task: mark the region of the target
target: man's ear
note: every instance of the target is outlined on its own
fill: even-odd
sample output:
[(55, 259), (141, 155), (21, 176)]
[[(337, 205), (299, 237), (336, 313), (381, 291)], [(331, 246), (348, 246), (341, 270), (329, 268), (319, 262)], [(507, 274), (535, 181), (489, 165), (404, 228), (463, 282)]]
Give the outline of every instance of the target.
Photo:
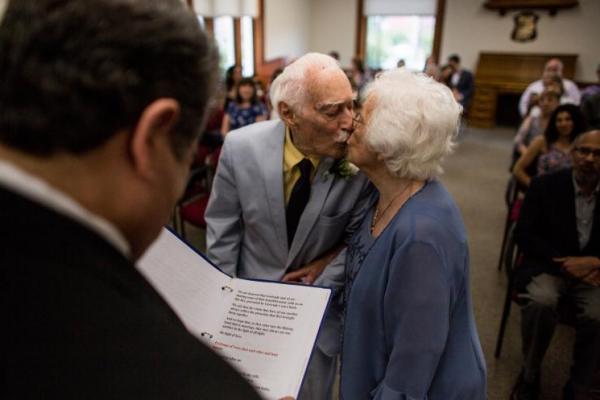
[[(178, 121), (180, 113), (180, 107), (178, 102), (171, 98), (160, 98), (149, 104), (142, 112), (137, 124), (131, 133), (129, 149), (131, 159), (134, 169), (144, 177), (150, 177), (153, 172), (153, 167), (157, 156), (161, 156), (159, 152), (164, 150), (165, 144), (170, 146), (170, 135), (174, 126)], [(171, 151), (169, 146), (168, 150)]]
[(295, 115), (293, 111), (289, 106), (288, 104), (283, 101), (279, 103), (278, 108), (278, 113), (280, 117), (284, 122), (287, 126), (294, 127), (296, 124), (296, 119)]

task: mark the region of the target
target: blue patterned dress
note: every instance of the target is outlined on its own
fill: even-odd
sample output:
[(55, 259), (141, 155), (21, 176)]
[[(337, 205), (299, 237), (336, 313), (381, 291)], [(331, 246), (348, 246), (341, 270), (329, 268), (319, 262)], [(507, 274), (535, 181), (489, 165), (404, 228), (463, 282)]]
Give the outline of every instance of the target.
[(268, 116), (268, 111), (265, 105), (259, 101), (246, 108), (241, 107), (237, 102), (229, 102), (226, 112), (229, 116), (230, 122), (230, 130), (238, 129), (244, 126), (252, 124), (256, 122), (256, 118), (260, 116)]

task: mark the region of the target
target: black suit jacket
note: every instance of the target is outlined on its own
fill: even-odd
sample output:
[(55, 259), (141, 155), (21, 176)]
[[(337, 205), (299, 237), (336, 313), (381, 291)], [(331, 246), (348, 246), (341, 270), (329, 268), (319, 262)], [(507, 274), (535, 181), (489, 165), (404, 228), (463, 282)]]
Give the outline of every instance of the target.
[(466, 112), (470, 104), (473, 95), (474, 89), (474, 80), (472, 72), (464, 69), (460, 71), (460, 75), (459, 79), (457, 83), (454, 87), (458, 92), (462, 94), (463, 98), (460, 102), (464, 108)]
[(5, 378), (0, 386), (0, 398), (7, 399), (39, 398), (84, 399), (259, 399), (252, 388), (224, 361), (190, 334), (170, 308), (127, 259), (100, 236), (74, 221), (0, 187), (0, 256), (1, 286), (0, 291), (4, 338), (0, 358), (2, 374)]
[(580, 256), (586, 255), (600, 257), (600, 200), (597, 196), (591, 235), (589, 241), (585, 248), (580, 250), (577, 230), (575, 208), (575, 192), (572, 180), (572, 169), (567, 169), (551, 174), (543, 175), (533, 179), (524, 201), (516, 228), (515, 235), (519, 248), (523, 253), (524, 258), (519, 270), (521, 289), (526, 283), (527, 279), (543, 272), (557, 275), (561, 273), (560, 266), (551, 259), (555, 257)]

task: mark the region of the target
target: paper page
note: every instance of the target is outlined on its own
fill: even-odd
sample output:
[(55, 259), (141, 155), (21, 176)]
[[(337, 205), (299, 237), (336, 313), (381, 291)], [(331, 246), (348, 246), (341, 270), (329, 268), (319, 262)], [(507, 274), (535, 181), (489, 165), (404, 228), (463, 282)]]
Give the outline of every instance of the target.
[(211, 337), (221, 324), (224, 305), (230, 302), (229, 296), (224, 288), (231, 282), (231, 278), (213, 266), (194, 251), (167, 229), (163, 229), (159, 237), (137, 263), (137, 268), (163, 297), (184, 323), (190, 332), (199, 337)]
[(302, 381), (331, 293), (330, 289), (308, 286), (236, 279), (231, 278), (217, 269), (168, 230), (164, 230), (158, 239), (138, 263), (138, 268), (175, 311), (189, 330), (233, 365), (259, 392), (265, 399), (278, 399), (285, 396), (297, 397)]
[(232, 300), (220, 330), (211, 340), (212, 347), (232, 363), (259, 391), (261, 395), (267, 399), (276, 399), (291, 395), (297, 397), (309, 359), (331, 291), (326, 289), (300, 285), (293, 285), (235, 279), (233, 285)]

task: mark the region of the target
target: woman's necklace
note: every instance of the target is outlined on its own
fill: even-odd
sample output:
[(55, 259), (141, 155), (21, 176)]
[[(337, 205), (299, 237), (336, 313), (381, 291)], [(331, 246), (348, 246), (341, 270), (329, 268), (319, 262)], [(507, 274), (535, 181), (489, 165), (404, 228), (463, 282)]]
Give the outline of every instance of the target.
[(396, 199), (400, 198), (403, 194), (407, 192), (407, 190), (413, 186), (413, 182), (412, 181), (408, 184), (407, 184), (405, 188), (399, 193), (392, 198), (392, 199), (384, 209), (380, 213), (379, 208), (379, 206), (376, 207), (373, 217), (371, 225), (371, 234), (372, 234), (377, 223), (380, 219), (380, 217), (383, 217), (391, 206), (395, 201)]

